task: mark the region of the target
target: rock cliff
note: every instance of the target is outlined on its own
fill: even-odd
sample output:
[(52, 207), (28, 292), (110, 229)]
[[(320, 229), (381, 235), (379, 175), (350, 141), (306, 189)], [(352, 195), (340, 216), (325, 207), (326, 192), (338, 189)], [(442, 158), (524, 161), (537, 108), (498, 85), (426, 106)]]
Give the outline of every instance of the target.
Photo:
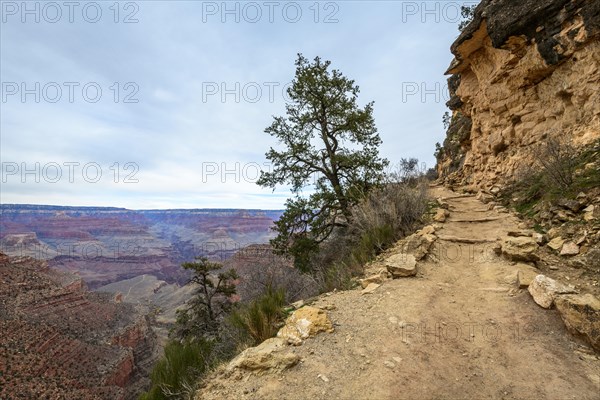
[(130, 304), (113, 302), (111, 295), (89, 292), (81, 279), (53, 270), (45, 262), (26, 257), (9, 258), (0, 252), (0, 361), (0, 398), (24, 399), (43, 398), (112, 399), (132, 399), (147, 386), (149, 370), (157, 355), (156, 338), (149, 327), (147, 319)]
[(180, 268), (180, 264), (201, 254), (221, 262), (248, 244), (265, 243), (273, 236), (271, 229), (274, 220), (279, 218), (282, 211), (210, 209), (172, 210), (132, 210), (104, 207), (70, 207), (34, 205), (1, 204), (0, 209), (0, 251), (11, 256), (27, 256), (40, 260), (47, 260), (50, 267), (72, 273), (78, 273), (91, 289), (149, 273), (166, 282), (184, 284), (190, 277)]
[(551, 137), (565, 139), (579, 147), (589, 144), (600, 137), (600, 2), (585, 0), (551, 0), (540, 2), (533, 0), (514, 1), (508, 0), (483, 0), (476, 9), (473, 20), (463, 31), (451, 48), (455, 58), (448, 69), (451, 98), (448, 103), (453, 115), (443, 147), (438, 152), (438, 173), (447, 183), (472, 186), (483, 189), (511, 180), (523, 168), (532, 165), (536, 146)]

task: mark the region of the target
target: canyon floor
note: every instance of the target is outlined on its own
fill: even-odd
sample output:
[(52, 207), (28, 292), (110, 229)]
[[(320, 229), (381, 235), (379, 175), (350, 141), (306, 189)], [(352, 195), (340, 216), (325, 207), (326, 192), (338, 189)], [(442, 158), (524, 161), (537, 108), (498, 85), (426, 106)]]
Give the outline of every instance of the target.
[[(518, 230), (519, 220), (510, 214), (491, 210), (473, 196), (462, 197), (442, 188), (432, 188), (433, 196), (447, 198), (450, 215), (435, 233), (438, 237), (432, 250), (436, 255), (418, 263), (418, 273), (415, 277), (389, 280), (368, 295), (358, 290), (330, 293), (318, 297), (311, 305), (326, 309), (336, 331), (306, 339), (301, 346), (286, 348), (302, 358), (298, 364), (280, 373), (256, 374), (241, 372), (230, 374), (218, 372), (208, 380), (208, 385), (198, 392), (196, 399), (481, 399), (600, 399), (600, 357), (590, 347), (567, 331), (557, 311), (543, 309), (534, 302), (527, 290), (519, 289), (514, 280), (517, 266), (489, 250), (494, 241), (507, 239), (509, 231)], [(392, 248), (382, 256), (387, 257), (400, 250)], [(456, 239), (474, 239), (474, 245)]]

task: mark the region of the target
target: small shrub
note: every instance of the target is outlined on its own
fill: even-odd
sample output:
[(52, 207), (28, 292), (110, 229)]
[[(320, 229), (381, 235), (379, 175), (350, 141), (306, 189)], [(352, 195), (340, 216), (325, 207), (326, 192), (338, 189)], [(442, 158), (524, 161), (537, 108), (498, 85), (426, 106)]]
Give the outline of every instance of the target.
[[(514, 181), (505, 188), (502, 195), (503, 203), (514, 207), (516, 211), (526, 216), (533, 217), (539, 209), (538, 204), (542, 202), (553, 204), (558, 204), (561, 199), (575, 198), (579, 192), (591, 190), (600, 186), (600, 170), (593, 167), (600, 162), (600, 141), (579, 151), (569, 144), (561, 143), (558, 139), (550, 138), (544, 143), (540, 145), (534, 153), (534, 164), (523, 168), (516, 176)], [(592, 163), (592, 169), (588, 166)]]
[(459, 31), (463, 31), (472, 21), (474, 17), (477, 5), (464, 5), (462, 6), (461, 7), (461, 17), (463, 18), (460, 22), (458, 26)]
[(170, 341), (166, 346), (164, 350), (164, 355), (155, 365), (151, 374), (152, 388), (147, 392), (140, 396), (140, 400), (190, 399), (194, 396), (198, 380), (210, 367), (211, 361), (212, 343), (202, 340), (195, 342), (187, 342), (181, 343), (177, 341)]
[(568, 190), (574, 184), (575, 171), (577, 167), (577, 153), (574, 147), (566, 142), (562, 142), (553, 137), (549, 137), (546, 142), (539, 147), (535, 153), (536, 162), (540, 165), (543, 172), (550, 186), (562, 190)]
[(285, 297), (285, 293), (283, 289), (274, 289), (268, 285), (263, 295), (247, 304), (240, 306), (230, 314), (229, 318), (232, 324), (243, 332), (247, 337), (251, 338), (251, 345), (256, 345), (275, 335), (284, 316), (283, 308), (286, 304)]
[(353, 277), (363, 273), (365, 264), (371, 260), (377, 255), (414, 230), (428, 207), (427, 185), (422, 179), (417, 181), (414, 177), (404, 174), (394, 175), (401, 178), (402, 182), (391, 182), (380, 188), (374, 190), (360, 203), (353, 210), (353, 219), (349, 227), (339, 230), (321, 245), (320, 251), (312, 260), (315, 276), (323, 292), (335, 289), (350, 289), (354, 284)]
[(291, 259), (273, 253), (271, 247), (266, 245), (260, 248), (255, 248), (255, 253), (249, 254), (245, 260), (240, 258), (239, 262), (244, 262), (243, 268), (239, 268), (239, 274), (240, 278), (237, 287), (237, 291), (241, 298), (241, 301), (246, 303), (262, 296), (266, 288), (270, 286), (275, 289), (283, 289), (285, 293), (287, 303), (291, 303), (301, 299), (305, 299), (318, 294), (318, 287), (313, 277), (308, 274), (303, 273), (298, 269), (293, 266)]

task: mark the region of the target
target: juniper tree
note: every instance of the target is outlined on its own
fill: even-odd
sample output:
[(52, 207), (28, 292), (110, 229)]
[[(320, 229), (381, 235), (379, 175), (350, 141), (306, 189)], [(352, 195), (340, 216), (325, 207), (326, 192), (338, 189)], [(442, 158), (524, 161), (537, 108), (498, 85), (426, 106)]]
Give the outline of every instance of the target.
[(221, 270), (222, 264), (211, 262), (206, 257), (197, 257), (196, 261), (183, 263), (182, 267), (194, 273), (189, 283), (194, 283), (199, 286), (191, 300), (187, 303), (187, 307), (177, 311), (177, 321), (174, 332), (174, 336), (182, 339), (213, 338), (218, 331), (220, 320), (231, 310), (232, 304), (231, 298), (236, 292), (234, 281), (238, 276), (234, 269), (215, 275), (215, 271)]
[(352, 219), (352, 207), (373, 188), (381, 184), (383, 180), (383, 171), (389, 162), (379, 157), (378, 148), (382, 142), (377, 132), (373, 116), (373, 101), (360, 108), (357, 103), (359, 87), (338, 70), (330, 69), (331, 61), (323, 61), (317, 56), (312, 63), (300, 54), (295, 62), (296, 70), (295, 77), (287, 91), (289, 101), (286, 105), (286, 116), (275, 117), (271, 125), (264, 131), (279, 141), (280, 149), (271, 148), (265, 155), (272, 164), (272, 170), (261, 174), (258, 184), (264, 187), (274, 188), (279, 185), (290, 185), (294, 197), (287, 200), (285, 212), (276, 224), (277, 237), (271, 242), (277, 252), (292, 255), (296, 266), (303, 270), (308, 270), (310, 257), (318, 250), (319, 244), (328, 238), (334, 230), (345, 228)]

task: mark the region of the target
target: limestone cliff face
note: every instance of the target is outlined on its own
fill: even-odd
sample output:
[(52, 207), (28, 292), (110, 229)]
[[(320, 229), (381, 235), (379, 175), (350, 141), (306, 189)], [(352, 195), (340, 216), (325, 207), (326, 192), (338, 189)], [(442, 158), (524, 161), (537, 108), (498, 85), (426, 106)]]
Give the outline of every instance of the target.
[(537, 145), (552, 136), (568, 140), (578, 146), (585, 145), (600, 137), (600, 1), (594, 0), (483, 0), (476, 10), (474, 19), (453, 44), (451, 50), (455, 57), (448, 71), (453, 76), (448, 80), (452, 98), (447, 104), (454, 112), (444, 145), (438, 156), (438, 173), (447, 182), (484, 188), (510, 180), (522, 168), (533, 163), (532, 153)]

